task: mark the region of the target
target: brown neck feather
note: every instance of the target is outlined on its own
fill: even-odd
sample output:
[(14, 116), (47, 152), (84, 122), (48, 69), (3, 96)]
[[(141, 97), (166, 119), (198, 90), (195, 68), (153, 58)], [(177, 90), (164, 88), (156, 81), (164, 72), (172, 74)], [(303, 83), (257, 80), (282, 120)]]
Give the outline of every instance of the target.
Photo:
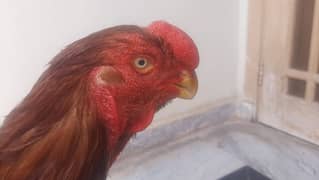
[(3, 180), (29, 179), (44, 180), (95, 180), (104, 179), (110, 166), (129, 139), (131, 135), (122, 135), (115, 147), (108, 147), (108, 130), (103, 123), (105, 121), (98, 113), (95, 103), (90, 100), (88, 80), (88, 76), (92, 69), (105, 64), (105, 58), (101, 53), (111, 47), (113, 41), (108, 42), (104, 39), (110, 39), (115, 34), (119, 32), (141, 32), (140, 28), (133, 26), (122, 26), (100, 31), (78, 41), (73, 43), (55, 57), (46, 71), (40, 78), (29, 94), (6, 118), (3, 125), (0, 128), (0, 179)]
[(99, 59), (93, 57), (95, 52), (83, 51), (77, 51), (79, 44), (75, 44), (75, 47), (71, 47), (61, 53), (52, 61), (51, 65), (35, 85), (29, 94), (6, 118), (0, 130), (0, 177), (6, 180), (27, 179), (40, 179), (50, 180), (63, 179), (68, 180), (105, 179), (111, 159), (110, 149), (107, 145), (107, 130), (102, 123), (103, 122), (97, 112), (94, 103), (91, 102), (88, 95), (88, 74), (91, 69), (99, 65)]
[[(99, 118), (94, 106), (90, 101), (86, 95), (86, 86), (83, 80), (76, 81), (78, 85), (73, 86), (67, 83), (60, 84), (60, 86), (54, 86), (54, 80), (46, 77), (38, 82), (31, 92), (20, 105), (9, 114), (0, 130), (0, 177), (7, 177), (4, 179), (66, 179), (70, 180), (89, 179), (105, 179), (107, 172), (107, 165), (111, 159), (107, 145), (107, 134), (106, 129)], [(67, 88), (69, 92), (64, 92)]]

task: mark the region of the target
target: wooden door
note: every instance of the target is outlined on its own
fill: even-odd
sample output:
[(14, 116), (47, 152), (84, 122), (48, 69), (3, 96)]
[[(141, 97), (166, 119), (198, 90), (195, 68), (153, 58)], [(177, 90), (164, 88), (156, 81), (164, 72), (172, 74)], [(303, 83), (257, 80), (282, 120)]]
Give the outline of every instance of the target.
[(258, 110), (257, 115), (259, 121), (266, 124), (284, 131), (317, 144), (319, 144), (319, 0), (261, 0), (261, 5), (260, 42), (260, 50), (259, 75), (260, 75), (257, 100), (257, 106)]

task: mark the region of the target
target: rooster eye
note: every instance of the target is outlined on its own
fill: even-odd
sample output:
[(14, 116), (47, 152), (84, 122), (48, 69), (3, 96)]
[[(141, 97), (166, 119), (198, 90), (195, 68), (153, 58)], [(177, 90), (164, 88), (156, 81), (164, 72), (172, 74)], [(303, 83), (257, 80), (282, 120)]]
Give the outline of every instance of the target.
[(138, 57), (140, 58), (136, 58), (133, 62), (133, 64), (137, 72), (138, 71), (140, 73), (145, 74), (151, 72), (151, 71), (153, 68), (154, 67), (152, 63), (147, 59), (143, 57)]
[(147, 59), (143, 58), (137, 58), (134, 62), (134, 64), (136, 67), (141, 69), (147, 67), (148, 66), (148, 62)]

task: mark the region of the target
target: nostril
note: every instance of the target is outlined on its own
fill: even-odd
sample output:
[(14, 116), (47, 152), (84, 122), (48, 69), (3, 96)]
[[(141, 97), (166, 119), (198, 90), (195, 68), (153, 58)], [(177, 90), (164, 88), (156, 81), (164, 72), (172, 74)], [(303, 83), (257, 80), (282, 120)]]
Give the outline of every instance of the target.
[(188, 71), (184, 70), (180, 72), (180, 77), (182, 77), (182, 78), (186, 76), (190, 76), (190, 73)]

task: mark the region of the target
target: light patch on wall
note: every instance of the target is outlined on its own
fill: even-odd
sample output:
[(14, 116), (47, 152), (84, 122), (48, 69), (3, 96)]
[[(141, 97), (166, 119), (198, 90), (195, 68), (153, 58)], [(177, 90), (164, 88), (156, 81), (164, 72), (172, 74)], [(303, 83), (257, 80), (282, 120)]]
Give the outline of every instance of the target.
[(247, 51), (247, 43), (248, 15), (248, 0), (240, 0), (239, 3), (239, 16), (238, 33), (238, 59), (239, 57), (237, 68), (237, 77), (237, 90), (239, 97), (242, 97), (244, 94), (245, 73), (246, 69)]

